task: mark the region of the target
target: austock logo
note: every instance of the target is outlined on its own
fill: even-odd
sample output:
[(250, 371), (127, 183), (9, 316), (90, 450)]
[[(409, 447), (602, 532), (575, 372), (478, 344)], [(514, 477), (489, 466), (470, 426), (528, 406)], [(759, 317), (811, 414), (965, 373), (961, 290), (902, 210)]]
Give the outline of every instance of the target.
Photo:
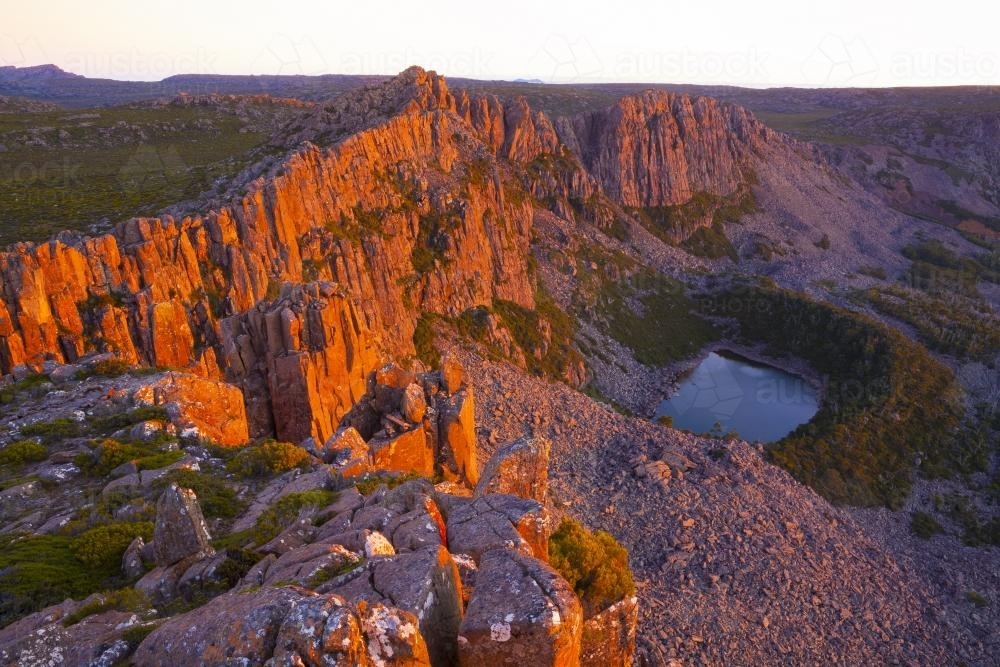
[(581, 36), (573, 40), (561, 34), (551, 34), (528, 63), (525, 71), (532, 72), (548, 73), (546, 82), (561, 82), (568, 83), (584, 78), (600, 75), (603, 70), (603, 65), (599, 57), (588, 40)]
[(849, 40), (837, 35), (826, 34), (803, 64), (802, 70), (805, 80), (822, 86), (841, 87), (862, 87), (872, 85), (878, 76), (880, 67), (868, 46), (860, 36), (855, 36)]

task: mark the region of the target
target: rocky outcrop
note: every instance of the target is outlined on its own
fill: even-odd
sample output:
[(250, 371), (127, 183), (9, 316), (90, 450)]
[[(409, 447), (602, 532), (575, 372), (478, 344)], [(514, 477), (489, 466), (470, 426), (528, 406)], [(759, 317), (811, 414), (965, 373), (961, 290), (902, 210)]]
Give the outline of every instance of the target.
[(536, 665), (569, 666), (579, 665), (583, 615), (580, 603), (569, 584), (547, 565), (535, 559), (504, 549), (497, 549), (484, 555), (478, 569), (475, 588), (459, 633), (459, 664), (464, 666), (487, 665)]
[(560, 139), (576, 154), (612, 200), (627, 207), (654, 207), (685, 203), (698, 192), (724, 196), (733, 193), (743, 181), (742, 169), (754, 152), (775, 135), (745, 109), (730, 105), (722, 105), (708, 97), (695, 98), (653, 90), (624, 97), (608, 110), (580, 116), (561, 126)]
[(638, 619), (638, 601), (636, 597), (629, 597), (586, 619), (583, 624), (580, 661), (582, 667), (611, 667), (631, 665), (635, 650)]
[(372, 470), (406, 473), (411, 472), (429, 477), (440, 473), (447, 480), (474, 486), (478, 479), (473, 395), (470, 387), (461, 383), (463, 370), (458, 362), (446, 360), (443, 371), (415, 372), (393, 363), (383, 365), (374, 372), (374, 383), (341, 422), (340, 428), (327, 439), (323, 447), (323, 456), (344, 477), (358, 476)]
[[(740, 185), (742, 165), (770, 134), (745, 111), (709, 100), (651, 92), (625, 98), (608, 111), (555, 122), (525, 103), (451, 93), (442, 78), (414, 67), (394, 79), (308, 110), (288, 128), (290, 153), (275, 165), (264, 164), (240, 179), (230, 199), (199, 215), (130, 220), (98, 239), (65, 234), (43, 245), (19, 244), (0, 254), (0, 372), (50, 359), (71, 362), (90, 351), (112, 351), (124, 360), (185, 370), (210, 378), (223, 377), (245, 390), (251, 437), (276, 434), (283, 439), (324, 441), (363, 390), (363, 379), (383, 358), (413, 355), (412, 336), (420, 313), (456, 314), (501, 298), (532, 308), (535, 296), (527, 264), (533, 204), (525, 189), (565, 217), (610, 215), (607, 205), (579, 210), (579, 203), (603, 197), (618, 205), (644, 207), (683, 203), (699, 192), (726, 196)], [(420, 409), (412, 405), (405, 416), (413, 420)]]
[(337, 665), (430, 665), (426, 646), (417, 628), (417, 620), (412, 614), (380, 604), (359, 603), (352, 606), (336, 595), (319, 595), (298, 587), (267, 588), (254, 592), (233, 592), (218, 597), (199, 609), (163, 623), (140, 644), (133, 657), (136, 665), (171, 666), (182, 664), (229, 664), (262, 665), (271, 659), (274, 664)]
[(228, 378), (243, 388), (254, 434), (273, 433), (282, 441), (300, 442), (310, 436), (322, 443), (333, 434), (340, 419), (366, 392), (366, 378), (380, 364), (375, 337), (368, 327), (366, 318), (341, 286), (331, 283), (315, 283), (301, 286), (289, 285), (282, 297), (224, 321), (222, 336)]

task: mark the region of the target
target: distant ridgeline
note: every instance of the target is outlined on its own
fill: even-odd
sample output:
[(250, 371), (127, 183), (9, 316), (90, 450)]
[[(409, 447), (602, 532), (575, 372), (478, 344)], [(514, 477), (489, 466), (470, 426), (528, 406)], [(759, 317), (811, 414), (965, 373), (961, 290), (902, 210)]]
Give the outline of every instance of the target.
[(963, 419), (963, 407), (952, 371), (932, 357), (924, 347), (871, 318), (813, 300), (801, 294), (765, 285), (750, 284), (728, 288), (701, 302), (705, 313), (736, 319), (742, 337), (769, 345), (775, 352), (792, 354), (809, 362), (825, 378), (822, 405), (814, 418), (768, 449), (770, 458), (834, 503), (862, 505), (884, 504), (898, 508), (909, 493), (913, 468), (928, 476), (942, 476), (984, 468), (986, 461), (985, 443), (973, 432), (958, 428)]

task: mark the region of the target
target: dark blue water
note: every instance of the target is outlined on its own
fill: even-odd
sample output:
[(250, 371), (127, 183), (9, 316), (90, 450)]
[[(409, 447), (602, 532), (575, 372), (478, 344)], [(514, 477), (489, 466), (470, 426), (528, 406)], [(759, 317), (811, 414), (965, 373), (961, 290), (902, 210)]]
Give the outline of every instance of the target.
[(717, 423), (723, 433), (734, 431), (743, 439), (750, 441), (771, 442), (779, 440), (800, 425), (810, 420), (818, 409), (818, 399), (815, 391), (803, 378), (760, 363), (754, 362), (721, 351), (711, 353), (686, 377), (682, 380), (677, 394), (661, 403), (656, 414), (657, 418), (665, 415), (672, 418), (674, 427), (698, 433), (709, 433)]

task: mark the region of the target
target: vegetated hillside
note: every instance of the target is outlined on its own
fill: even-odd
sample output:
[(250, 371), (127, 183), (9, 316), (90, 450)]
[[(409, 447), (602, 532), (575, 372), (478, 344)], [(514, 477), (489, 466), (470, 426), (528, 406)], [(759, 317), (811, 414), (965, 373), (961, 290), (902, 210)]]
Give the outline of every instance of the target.
[[(859, 289), (892, 290), (898, 278), (935, 272), (934, 283), (964, 260), (920, 246), (920, 233), (942, 238), (964, 256), (970, 248), (947, 230), (897, 213), (825, 161), (822, 152), (772, 131), (743, 108), (661, 91), (643, 92), (559, 118), (536, 110), (526, 100), (453, 92), (442, 78), (414, 67), (395, 78), (295, 111), (271, 137), (268, 157), (246, 167), (201, 200), (174, 209), (191, 215), (129, 220), (98, 239), (67, 236), (43, 245), (18, 245), (0, 256), (0, 368), (33, 383), (28, 371), (106, 351), (132, 364), (174, 368), (228, 383), (244, 396), (248, 437), (274, 436), (314, 450), (336, 441), (339, 426), (354, 425), (369, 453), (411, 452), (400, 440), (469, 431), (459, 428), (418, 429), (406, 421), (401, 395), (372, 387), (398, 381), (379, 371), (390, 358), (437, 366), (440, 350), (459, 343), (498, 363), (477, 361), (489, 433), (465, 437), (488, 454), (502, 440), (539, 430), (552, 438), (565, 481), (560, 507), (592, 525), (604, 525), (632, 548), (643, 612), (642, 656), (651, 661), (692, 658), (818, 661), (834, 650), (859, 662), (906, 660), (939, 662), (945, 654), (975, 661), (988, 653), (977, 634), (996, 614), (969, 610), (944, 595), (939, 576), (908, 577), (876, 546), (850, 518), (764, 462), (762, 450), (688, 437), (639, 419), (624, 422), (571, 389), (527, 379), (526, 372), (577, 387), (620, 407), (643, 411), (662, 392), (663, 366), (688, 358), (710, 341), (738, 335), (801, 356), (835, 380), (871, 384), (863, 401), (828, 393), (819, 419), (769, 455), (835, 502), (899, 504), (919, 469), (932, 474), (964, 473), (977, 486), (996, 458), (989, 446), (951, 447), (951, 426), (972, 417), (951, 401), (951, 374), (913, 342), (873, 321), (831, 306), (825, 299), (867, 310)], [(819, 300), (772, 290), (727, 292), (730, 281), (713, 277), (738, 271), (770, 277)], [(651, 518), (655, 541), (636, 524), (658, 488), (678, 511)], [(988, 578), (990, 556), (977, 553), (961, 562), (978, 596)], [(970, 535), (988, 535), (992, 525), (974, 502), (961, 515)], [(712, 309), (713, 298), (754, 307), (756, 319)], [(757, 625), (762, 585), (785, 581)], [(883, 630), (861, 637), (861, 617), (892, 619)], [(665, 595), (679, 604), (674, 615), (648, 611)], [(989, 281), (989, 263), (974, 260), (976, 289)], [(734, 639), (727, 645), (704, 641), (721, 627)], [(759, 519), (772, 497), (786, 498), (768, 519)], [(165, 454), (141, 449), (128, 453), (138, 461)], [(927, 605), (935, 610), (929, 619), (910, 613)], [(840, 583), (875, 581), (845, 592)], [(812, 618), (802, 643), (802, 617)], [(29, 442), (22, 455), (38, 456)]]
[(0, 246), (19, 241), (41, 241), (65, 229), (94, 234), (110, 230), (113, 225), (132, 216), (153, 214), (170, 205), (210, 193), (260, 156), (253, 153), (303, 102), (272, 97), (188, 96), (162, 102), (68, 112), (32, 109), (0, 114)]

